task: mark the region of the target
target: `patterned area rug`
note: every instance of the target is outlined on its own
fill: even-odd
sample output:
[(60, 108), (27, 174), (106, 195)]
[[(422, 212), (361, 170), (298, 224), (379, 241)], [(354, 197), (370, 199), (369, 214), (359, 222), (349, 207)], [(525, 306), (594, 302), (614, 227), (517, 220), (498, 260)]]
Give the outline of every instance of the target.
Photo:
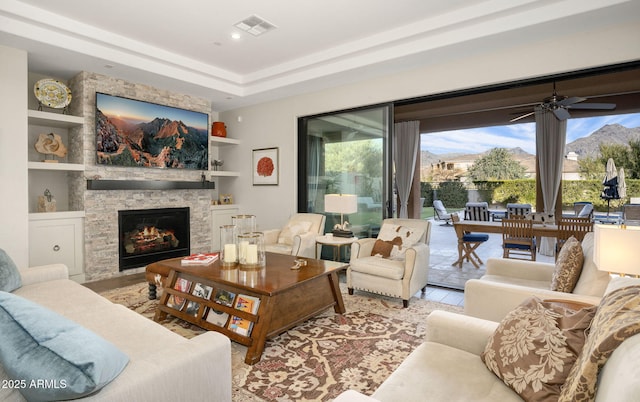
[[(370, 395), (421, 342), (425, 331), (425, 317), (435, 309), (459, 312), (463, 310), (459, 307), (413, 298), (407, 309), (402, 308), (401, 300), (359, 292), (351, 296), (347, 294), (345, 283), (340, 283), (347, 313), (338, 316), (331, 309), (267, 342), (261, 361), (251, 367), (243, 362), (247, 347), (232, 342), (233, 400), (241, 402), (290, 401), (330, 401), (346, 389), (354, 389)], [(122, 304), (152, 320), (157, 301), (147, 300), (147, 283), (143, 283), (100, 293), (105, 297), (116, 303)], [(200, 328), (173, 317), (169, 316), (160, 324), (185, 337), (190, 338), (204, 332)]]

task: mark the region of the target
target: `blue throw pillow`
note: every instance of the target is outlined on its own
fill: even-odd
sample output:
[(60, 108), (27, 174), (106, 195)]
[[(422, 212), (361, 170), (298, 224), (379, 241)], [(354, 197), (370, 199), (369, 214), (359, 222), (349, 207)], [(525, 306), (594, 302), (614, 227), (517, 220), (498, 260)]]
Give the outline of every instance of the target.
[(21, 276), (15, 264), (12, 260), (7, 254), (4, 250), (0, 249), (0, 291), (10, 292), (22, 286)]
[(0, 362), (9, 377), (20, 384), (20, 392), (28, 401), (53, 401), (79, 398), (99, 390), (118, 376), (128, 363), (128, 357), (108, 341), (68, 319), (31, 301), (7, 292), (0, 292), (0, 333), (2, 337), (0, 344)]

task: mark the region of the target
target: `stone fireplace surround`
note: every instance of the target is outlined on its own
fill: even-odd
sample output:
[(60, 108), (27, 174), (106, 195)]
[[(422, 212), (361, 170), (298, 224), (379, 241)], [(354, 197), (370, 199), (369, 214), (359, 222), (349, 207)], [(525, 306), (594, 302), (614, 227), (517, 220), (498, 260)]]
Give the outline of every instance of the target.
[(87, 190), (86, 180), (147, 180), (200, 181), (202, 171), (98, 166), (95, 162), (95, 93), (99, 92), (207, 113), (211, 113), (211, 103), (206, 100), (155, 88), (89, 72), (81, 72), (68, 83), (74, 97), (70, 106), (71, 114), (84, 117), (84, 127), (70, 130), (69, 137), (69, 161), (85, 164), (85, 172), (69, 174), (70, 189), (69, 200), (71, 210), (85, 210), (84, 235), (84, 269), (87, 282), (128, 274), (144, 272), (144, 268), (129, 269), (123, 272), (119, 272), (118, 249), (118, 211), (132, 209), (190, 207), (191, 253), (208, 251), (211, 243), (211, 199), (216, 197), (215, 191), (207, 189), (172, 190)]

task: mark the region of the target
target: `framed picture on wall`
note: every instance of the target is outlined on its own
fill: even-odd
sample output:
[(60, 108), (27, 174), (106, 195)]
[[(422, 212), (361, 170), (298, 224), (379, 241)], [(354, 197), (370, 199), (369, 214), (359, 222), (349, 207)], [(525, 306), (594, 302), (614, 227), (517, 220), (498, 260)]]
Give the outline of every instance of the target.
[(278, 185), (279, 170), (278, 149), (277, 147), (273, 148), (253, 149), (252, 163), (253, 181), (253, 185)]

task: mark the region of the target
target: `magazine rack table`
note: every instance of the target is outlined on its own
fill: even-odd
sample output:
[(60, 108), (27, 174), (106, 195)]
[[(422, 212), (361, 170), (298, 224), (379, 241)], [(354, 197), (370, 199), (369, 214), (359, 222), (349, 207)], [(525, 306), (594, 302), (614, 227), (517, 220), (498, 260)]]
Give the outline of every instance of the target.
[[(182, 266), (180, 257), (157, 262), (170, 270), (166, 285), (156, 310), (154, 321), (164, 320), (168, 314), (192, 323), (202, 328), (223, 333), (235, 342), (248, 346), (244, 362), (251, 365), (259, 361), (264, 350), (266, 339), (274, 337), (283, 332), (331, 307), (339, 314), (344, 314), (345, 308), (339, 286), (338, 272), (347, 266), (337, 262), (298, 257), (267, 252), (266, 266), (261, 269), (246, 269), (236, 266), (230, 269), (221, 265), (219, 259), (210, 265), (194, 266)], [(248, 312), (220, 303), (224, 300), (215, 300), (219, 291), (225, 294), (244, 295), (259, 301), (256, 313)], [(212, 310), (229, 315), (229, 321), (234, 316), (248, 321), (252, 324), (247, 335), (241, 334), (229, 328), (228, 320), (224, 325), (217, 325), (207, 320), (207, 316)], [(171, 296), (176, 296), (187, 300), (179, 310), (171, 307)], [(202, 293), (193, 294), (194, 288), (198, 282), (200, 291), (203, 287), (211, 289), (209, 298), (201, 297)], [(184, 292), (175, 288), (176, 282), (190, 281), (190, 288)], [(297, 259), (304, 259), (308, 264), (297, 270), (291, 269)], [(193, 302), (189, 313), (185, 306), (189, 301)]]

